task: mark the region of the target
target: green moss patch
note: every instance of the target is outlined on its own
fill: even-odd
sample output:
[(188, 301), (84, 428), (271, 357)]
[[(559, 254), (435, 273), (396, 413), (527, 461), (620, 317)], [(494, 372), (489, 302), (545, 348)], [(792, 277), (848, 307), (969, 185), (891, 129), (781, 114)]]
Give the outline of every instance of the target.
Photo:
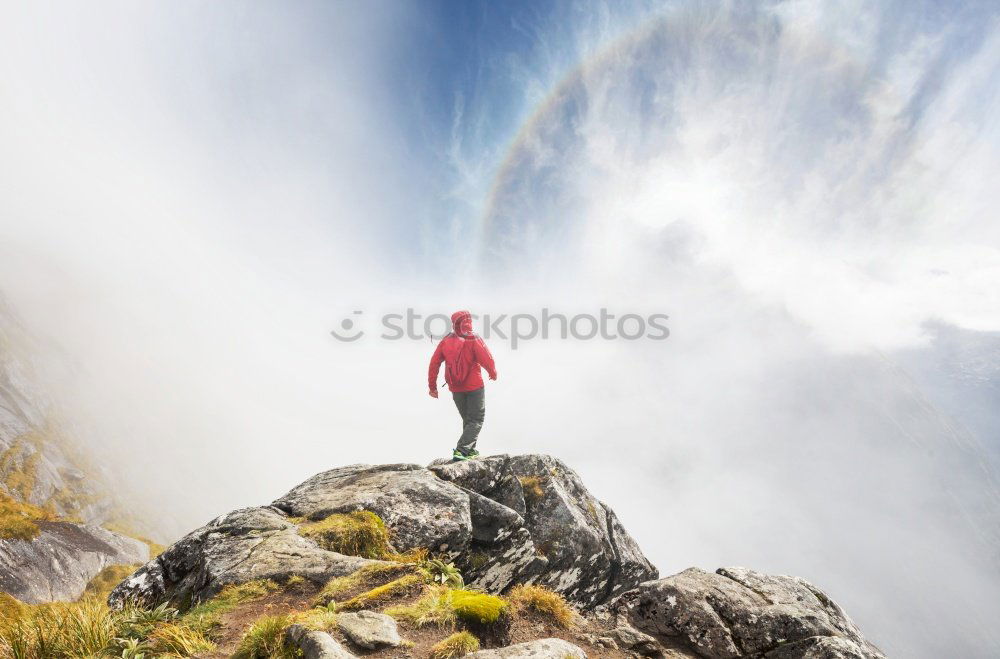
[(411, 605), (389, 608), (386, 613), (396, 618), (418, 626), (431, 625), (452, 625), (458, 620), (479, 625), (490, 625), (495, 623), (507, 612), (508, 604), (503, 598), (485, 593), (461, 589), (452, 589), (445, 587), (429, 588), (425, 596)]
[(298, 530), (299, 534), (312, 540), (325, 549), (343, 554), (375, 559), (382, 558), (390, 552), (388, 529), (382, 519), (371, 511), (357, 511), (344, 514), (339, 513), (331, 515), (320, 521), (302, 523)]
[(475, 591), (457, 589), (451, 591), (452, 606), (457, 617), (467, 622), (490, 625), (497, 622), (501, 616), (507, 609), (507, 602), (501, 597)]

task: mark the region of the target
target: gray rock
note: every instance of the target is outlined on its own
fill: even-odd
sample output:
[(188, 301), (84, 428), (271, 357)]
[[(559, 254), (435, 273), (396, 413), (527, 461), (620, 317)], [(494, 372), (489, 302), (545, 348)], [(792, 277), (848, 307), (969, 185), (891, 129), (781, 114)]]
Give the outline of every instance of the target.
[(826, 657), (862, 657), (866, 659), (880, 659), (884, 657), (879, 649), (867, 641), (842, 609), (819, 589), (798, 577), (765, 575), (745, 568), (729, 567), (710, 574), (695, 567), (667, 578), (645, 583), (620, 597), (615, 607), (639, 630), (654, 636), (678, 641), (700, 656), (722, 659), (767, 656), (787, 658), (803, 656)]
[(54, 601), (74, 601), (81, 596), (90, 580), (106, 567), (119, 564), (141, 563), (149, 559), (149, 548), (145, 543), (99, 527), (62, 522), (39, 522), (40, 534), (31, 541), (13, 539), (0, 541), (0, 590), (22, 601), (33, 604)]
[(398, 647), (403, 642), (398, 633), (396, 621), (389, 616), (371, 611), (360, 611), (356, 613), (341, 613), (337, 615), (337, 621), (339, 628), (352, 642), (365, 649), (373, 650), (388, 647)]
[(120, 608), (126, 601), (133, 600), (152, 606), (167, 602), (182, 609), (211, 597), (228, 584), (263, 579), (285, 580), (296, 574), (317, 583), (324, 583), (334, 577), (348, 574), (373, 561), (326, 551), (297, 533), (297, 527), (279, 510), (272, 508), (247, 508), (222, 516), (181, 539), (117, 586), (109, 597), (109, 605)]
[[(428, 469), (411, 464), (355, 465), (322, 472), (295, 488), (268, 507), (243, 509), (222, 517), (189, 534), (116, 588), (110, 600), (116, 607), (130, 597), (154, 605), (166, 600), (182, 607), (215, 594), (224, 584), (264, 578), (282, 579), (295, 573), (317, 582), (350, 572), (369, 561), (324, 551), (311, 540), (299, 536), (289, 517), (324, 518), (331, 514), (370, 510), (384, 519), (396, 550), (425, 548), (434, 553), (445, 553), (460, 568), (468, 584), (497, 594), (518, 583), (541, 583), (585, 607), (593, 607), (657, 574), (610, 510), (591, 496), (575, 473), (558, 460), (545, 456), (495, 456), (486, 459), (441, 465)], [(535, 478), (545, 488), (543, 496), (525, 499), (521, 478)]]
[(320, 631), (311, 630), (299, 624), (293, 624), (286, 630), (286, 638), (289, 644), (299, 648), (302, 652), (303, 659), (349, 659), (357, 657), (345, 649), (328, 633)]
[(586, 659), (587, 655), (581, 648), (564, 640), (556, 638), (548, 638), (499, 648), (479, 651), (466, 655), (466, 659), (566, 659), (573, 658)]
[[(507, 576), (510, 583), (531, 582), (545, 586), (586, 607), (593, 607), (644, 581), (657, 578), (658, 573), (622, 526), (614, 512), (590, 494), (577, 474), (558, 459), (543, 455), (501, 456), (431, 467), (439, 476), (500, 503), (521, 515), (539, 560), (529, 563)], [(477, 566), (462, 564), (462, 568), (469, 572), (474, 586), (485, 576)], [(492, 575), (490, 582), (480, 587), (495, 587), (504, 580)]]
[(842, 637), (823, 636), (825, 637), (814, 637), (784, 645), (764, 655), (766, 659), (866, 659), (871, 656), (857, 643)]
[(628, 625), (620, 625), (611, 631), (608, 635), (615, 641), (619, 648), (627, 650), (633, 650), (639, 654), (645, 656), (662, 656), (663, 650), (658, 642), (652, 637), (639, 631)]
[(326, 471), (308, 479), (272, 504), (290, 515), (319, 519), (334, 513), (368, 510), (378, 514), (393, 532), (393, 543), (400, 552), (423, 546), (435, 552), (455, 553), (468, 545), (471, 530), (468, 497), (456, 488), (436, 478), (433, 473), (417, 465), (406, 464), (377, 465), (354, 465)]

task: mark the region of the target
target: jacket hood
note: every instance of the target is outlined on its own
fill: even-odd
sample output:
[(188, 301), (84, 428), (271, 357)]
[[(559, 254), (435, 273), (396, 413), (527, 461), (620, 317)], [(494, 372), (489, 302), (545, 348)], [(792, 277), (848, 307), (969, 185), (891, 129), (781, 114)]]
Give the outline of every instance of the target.
[(467, 336), (472, 334), (472, 317), (470, 312), (466, 310), (461, 310), (451, 314), (451, 319), (454, 332), (459, 336)]

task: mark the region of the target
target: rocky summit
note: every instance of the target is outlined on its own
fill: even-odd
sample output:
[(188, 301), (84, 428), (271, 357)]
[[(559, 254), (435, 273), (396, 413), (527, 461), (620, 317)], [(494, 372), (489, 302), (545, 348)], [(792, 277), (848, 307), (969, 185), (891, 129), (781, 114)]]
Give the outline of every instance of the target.
[[(269, 505), (233, 511), (188, 534), (119, 584), (108, 598), (113, 608), (132, 602), (151, 607), (167, 604), (183, 610), (230, 592), (241, 583), (310, 584), (323, 611), (336, 609), (340, 631), (291, 624), (286, 637), (306, 657), (338, 657), (395, 652), (384, 656), (420, 656), (404, 649), (433, 641), (465, 650), (435, 650), (432, 656), (529, 657), (603, 656), (624, 657), (879, 659), (883, 657), (827, 594), (798, 577), (766, 575), (733, 566), (712, 573), (693, 568), (662, 579), (611, 509), (593, 496), (574, 471), (556, 458), (541, 455), (499, 456), (461, 462), (430, 464), (352, 465), (318, 473)], [(446, 604), (466, 629), (453, 638), (424, 640), (426, 618)], [(526, 606), (549, 615), (559, 611), (559, 601), (566, 613), (543, 625), (524, 613)], [(436, 575), (439, 590), (421, 596), (421, 575)]]
[(268, 506), (239, 510), (220, 517), (182, 538), (116, 588), (110, 597), (113, 604), (132, 599), (155, 605), (165, 602), (183, 606), (209, 598), (226, 585), (260, 579), (284, 580), (296, 574), (321, 585), (333, 577), (346, 575), (375, 560), (329, 551), (300, 532), (302, 524), (353, 511), (369, 511), (379, 516), (388, 529), (393, 549), (400, 553), (422, 548), (456, 563), (469, 586), (499, 593), (518, 583), (540, 583), (587, 609), (609, 601), (613, 596), (659, 575), (610, 509), (590, 494), (577, 474), (560, 461), (548, 456), (503, 456), (425, 467), (413, 464), (354, 465), (323, 472), (302, 483)]

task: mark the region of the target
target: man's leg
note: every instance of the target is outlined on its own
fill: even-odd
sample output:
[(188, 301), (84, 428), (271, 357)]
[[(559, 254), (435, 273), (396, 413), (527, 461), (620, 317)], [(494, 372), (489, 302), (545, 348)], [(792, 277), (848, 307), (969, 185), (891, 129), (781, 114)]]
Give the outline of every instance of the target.
[(452, 394), (454, 402), (462, 420), (463, 432), (458, 441), (455, 449), (461, 451), (462, 441), (465, 432), (466, 422), (466, 410), (467, 406), (468, 392), (453, 392)]
[(470, 455), (475, 449), (478, 436), (484, 422), (485, 414), (485, 387), (469, 392), (465, 392), (464, 406), (460, 409), (463, 419), (463, 432), (458, 444), (458, 449), (466, 455)]

